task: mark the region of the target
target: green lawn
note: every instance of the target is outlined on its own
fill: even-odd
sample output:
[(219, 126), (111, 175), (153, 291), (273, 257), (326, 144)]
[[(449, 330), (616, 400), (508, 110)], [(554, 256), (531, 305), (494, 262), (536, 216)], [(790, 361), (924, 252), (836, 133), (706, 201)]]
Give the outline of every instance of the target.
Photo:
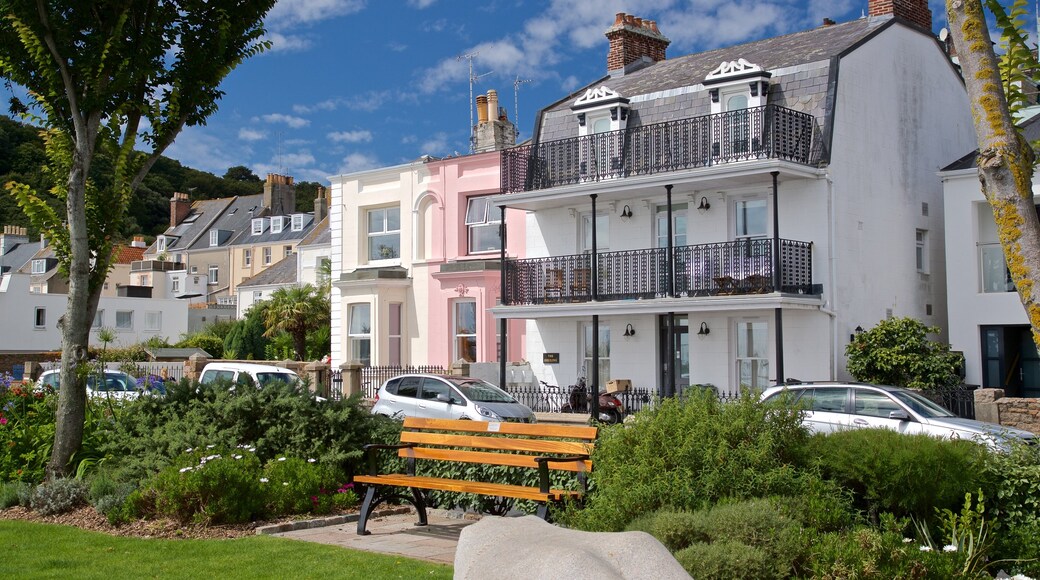
[(363, 578), (367, 579), (398, 578), (452, 578), (453, 567), (415, 560), (287, 539), (258, 536), (229, 540), (171, 540), (116, 537), (65, 526), (9, 521), (0, 521), (0, 578), (74, 578), (78, 579), (155, 578), (229, 579), (240, 578)]

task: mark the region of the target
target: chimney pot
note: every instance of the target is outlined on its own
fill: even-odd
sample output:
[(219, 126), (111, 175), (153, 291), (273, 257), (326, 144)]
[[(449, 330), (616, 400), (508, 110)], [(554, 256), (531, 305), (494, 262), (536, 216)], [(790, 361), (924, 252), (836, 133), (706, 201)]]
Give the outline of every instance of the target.
[(617, 13), (615, 23), (605, 34), (610, 44), (607, 60), (607, 71), (614, 71), (622, 70), (630, 64), (648, 59), (654, 62), (666, 60), (666, 50), (670, 42), (659, 30), (655, 22), (623, 13)]
[(488, 97), (485, 95), (478, 95), (476, 98), (476, 107), (478, 115), (478, 125), (488, 122)]

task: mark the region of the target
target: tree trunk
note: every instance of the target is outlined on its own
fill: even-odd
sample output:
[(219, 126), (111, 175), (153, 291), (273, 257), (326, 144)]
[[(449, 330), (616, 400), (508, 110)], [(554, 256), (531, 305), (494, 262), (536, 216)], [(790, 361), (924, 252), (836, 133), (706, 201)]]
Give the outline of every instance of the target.
[(307, 336), (305, 332), (294, 333), (292, 334), (296, 359), (296, 361), (304, 361), (306, 357), (306, 340)]
[(946, 0), (950, 32), (962, 69), (962, 74), (970, 101), (979, 148), (978, 169), (982, 190), (992, 209), (1000, 240), (1010, 273), (1031, 324), (1034, 342), (1040, 345), (1040, 288), (1034, 283), (1040, 270), (1040, 227), (1032, 193), (1034, 153), (1029, 145), (1016, 129), (1003, 92), (999, 69), (980, 0)]

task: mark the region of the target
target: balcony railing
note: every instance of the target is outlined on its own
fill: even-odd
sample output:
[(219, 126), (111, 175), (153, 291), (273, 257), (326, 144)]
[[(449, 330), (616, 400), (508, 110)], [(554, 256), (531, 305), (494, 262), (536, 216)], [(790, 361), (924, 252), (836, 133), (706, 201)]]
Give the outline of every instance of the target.
[[(769, 293), (776, 291), (773, 278), (773, 239), (747, 239), (738, 241), (677, 247), (673, 249), (674, 265), (670, 269), (666, 248), (658, 248), (600, 253), (597, 257), (598, 300), (652, 299), (672, 296), (682, 297)], [(523, 305), (570, 302), (587, 302), (592, 300), (591, 254), (581, 254), (543, 258), (507, 260), (504, 304)], [(820, 292), (812, 280), (812, 243), (781, 239), (780, 244), (780, 292), (797, 294), (812, 294)]]
[(781, 159), (807, 165), (814, 163), (813, 133), (815, 121), (811, 115), (775, 105), (757, 107), (559, 140), (505, 150), (502, 154), (502, 192), (509, 193), (538, 190), (567, 185), (641, 175), (648, 175), (756, 159)]

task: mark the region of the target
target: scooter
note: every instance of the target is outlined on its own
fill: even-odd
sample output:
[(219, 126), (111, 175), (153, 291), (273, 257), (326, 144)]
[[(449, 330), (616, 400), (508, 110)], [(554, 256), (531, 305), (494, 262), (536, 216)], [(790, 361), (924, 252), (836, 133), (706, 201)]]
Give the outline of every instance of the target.
[[(600, 391), (598, 395), (598, 405), (597, 420), (606, 424), (615, 424), (623, 421), (623, 405), (618, 397), (605, 391)], [(579, 377), (576, 385), (571, 385), (568, 404), (563, 407), (563, 412), (580, 413), (589, 413), (589, 390), (584, 377)]]

